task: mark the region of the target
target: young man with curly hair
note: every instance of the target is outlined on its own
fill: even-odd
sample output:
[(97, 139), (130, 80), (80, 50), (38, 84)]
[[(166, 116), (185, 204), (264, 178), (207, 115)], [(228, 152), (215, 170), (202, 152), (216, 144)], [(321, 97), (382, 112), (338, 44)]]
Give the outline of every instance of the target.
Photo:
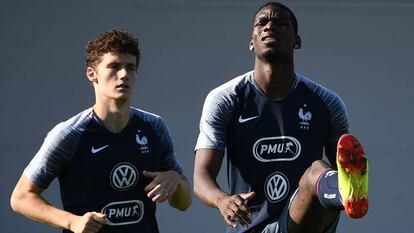
[[(127, 32), (113, 30), (104, 33), (88, 43), (86, 51), (86, 74), (95, 91), (95, 105), (71, 118), (55, 126), (48, 134), (39, 150), (24, 171), (13, 192), (11, 202), (13, 210), (39, 222), (60, 228), (65, 232), (145, 232), (158, 233), (158, 228), (155, 214), (156, 202), (168, 201), (171, 206), (180, 210), (185, 210), (191, 205), (191, 193), (188, 182), (179, 163), (176, 158), (170, 133), (163, 118), (157, 115), (129, 106), (137, 75), (140, 53), (137, 39)], [(42, 196), (42, 191), (47, 188), (52, 180), (57, 177), (59, 180), (63, 210), (48, 203)]]

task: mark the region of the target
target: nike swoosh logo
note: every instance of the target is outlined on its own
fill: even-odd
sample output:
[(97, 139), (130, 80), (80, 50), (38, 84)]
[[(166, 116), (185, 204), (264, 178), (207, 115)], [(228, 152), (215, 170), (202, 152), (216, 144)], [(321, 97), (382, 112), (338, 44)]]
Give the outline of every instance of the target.
[(238, 120), (240, 124), (241, 123), (244, 123), (248, 121), (252, 120), (258, 117), (258, 116), (251, 117), (247, 118), (242, 118), (242, 116), (240, 116)]
[(95, 149), (93, 145), (91, 151), (93, 155), (94, 154), (95, 154), (104, 149), (108, 147), (110, 145), (106, 145), (101, 147), (96, 148)]

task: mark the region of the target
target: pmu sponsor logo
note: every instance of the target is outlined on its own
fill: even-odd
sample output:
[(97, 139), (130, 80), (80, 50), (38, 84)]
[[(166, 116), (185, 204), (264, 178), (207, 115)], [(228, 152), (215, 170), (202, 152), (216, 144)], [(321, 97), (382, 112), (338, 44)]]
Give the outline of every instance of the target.
[(262, 162), (287, 161), (291, 161), (296, 159), (300, 154), (301, 150), (301, 146), (298, 140), (293, 137), (287, 136), (281, 136), (279, 137), (270, 137), (262, 138), (255, 142), (253, 146), (253, 153), (256, 159)]
[(113, 202), (102, 208), (101, 212), (107, 215), (107, 225), (124, 225), (138, 223), (142, 218), (144, 214), (144, 207), (143, 203), (139, 200), (131, 200), (127, 201)]

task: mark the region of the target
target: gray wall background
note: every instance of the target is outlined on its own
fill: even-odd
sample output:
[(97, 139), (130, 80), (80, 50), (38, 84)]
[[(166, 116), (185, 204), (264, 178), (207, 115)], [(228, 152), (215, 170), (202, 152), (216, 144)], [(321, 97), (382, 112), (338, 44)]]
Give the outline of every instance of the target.
[[(46, 0), (42, 1), (2, 0), (0, 11), (1, 71), (0, 96), (0, 232), (11, 233), (60, 232), (55, 229), (34, 222), (13, 213), (9, 205), (10, 194), (22, 171), (39, 147), (48, 131), (57, 123), (68, 118), (93, 104), (93, 90), (85, 78), (84, 44), (99, 33), (114, 28), (129, 30), (140, 39), (142, 54), (137, 87), (132, 104), (165, 117), (173, 134), (177, 153), (184, 166), (187, 176), (192, 180), (194, 156), (193, 149), (198, 133), (198, 123), (204, 98), (210, 89), (253, 68), (253, 56), (247, 49), (252, 27), (253, 14), (264, 1), (232, 0), (126, 0), (118, 1), (100, 0), (76, 1)], [(370, 194), (370, 210), (365, 219), (354, 221), (343, 215), (337, 233), (412, 232), (413, 186), (411, 171), (414, 160), (411, 149), (413, 138), (413, 79), (410, 73), (413, 66), (414, 16), (414, 2), (399, 0), (331, 1), (327, 0), (311, 1), (284, 1), (295, 13), (299, 21), (299, 29), (304, 46), (296, 52), (296, 70), (334, 90), (341, 96), (348, 106), (352, 132), (359, 137), (371, 159)], [(181, 233), (190, 232), (224, 232), (224, 224), (218, 211), (201, 204), (195, 197), (192, 206), (185, 214), (159, 204), (158, 216), (161, 232)], [(56, 180), (45, 193), (46, 199), (57, 205), (61, 205)], [(219, 181), (226, 187), (223, 174)]]

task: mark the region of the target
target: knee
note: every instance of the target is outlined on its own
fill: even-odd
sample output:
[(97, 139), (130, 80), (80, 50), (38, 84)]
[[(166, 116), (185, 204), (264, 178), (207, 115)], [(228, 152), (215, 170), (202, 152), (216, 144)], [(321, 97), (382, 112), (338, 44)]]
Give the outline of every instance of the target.
[(317, 160), (312, 163), (310, 167), (305, 171), (300, 180), (299, 184), (299, 188), (302, 190), (306, 190), (313, 193), (316, 193), (316, 190), (317, 182), (319, 178), (323, 171), (330, 167), (325, 161), (321, 160)]

